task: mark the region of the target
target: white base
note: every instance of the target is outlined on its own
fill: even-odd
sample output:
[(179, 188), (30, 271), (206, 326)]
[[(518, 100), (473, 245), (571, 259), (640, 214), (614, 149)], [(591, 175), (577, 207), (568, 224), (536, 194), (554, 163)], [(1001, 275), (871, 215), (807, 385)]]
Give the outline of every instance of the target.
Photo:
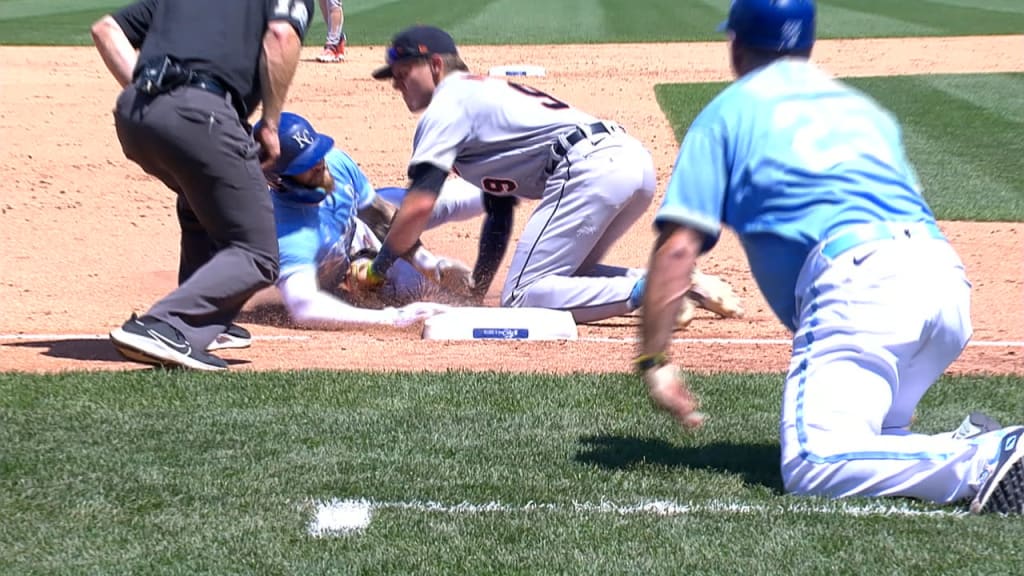
[(496, 66), (489, 69), (489, 76), (545, 76), (545, 71), (544, 67), (536, 65), (505, 65), (501, 66)]
[(446, 340), (578, 340), (578, 330), (570, 312), (539, 308), (460, 307), (425, 320), (422, 339)]

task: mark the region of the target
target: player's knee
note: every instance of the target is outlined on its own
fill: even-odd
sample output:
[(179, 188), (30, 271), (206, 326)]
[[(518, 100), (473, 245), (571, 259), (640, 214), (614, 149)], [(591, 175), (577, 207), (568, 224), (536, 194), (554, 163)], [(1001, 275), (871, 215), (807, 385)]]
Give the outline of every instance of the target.
[(788, 494), (799, 496), (812, 496), (835, 497), (837, 493), (835, 464), (824, 462), (816, 462), (799, 456), (782, 462), (781, 471), (784, 491)]

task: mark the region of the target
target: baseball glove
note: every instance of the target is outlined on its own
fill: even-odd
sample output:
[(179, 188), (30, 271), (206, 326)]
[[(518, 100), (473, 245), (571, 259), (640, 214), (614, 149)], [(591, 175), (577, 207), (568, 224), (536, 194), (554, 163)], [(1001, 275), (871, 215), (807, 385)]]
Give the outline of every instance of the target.
[[(691, 299), (695, 306), (710, 311), (723, 318), (735, 318), (742, 317), (744, 311), (742, 307), (741, 300), (730, 285), (719, 277), (702, 273), (696, 270), (692, 273), (692, 285), (683, 300)], [(684, 312), (686, 305), (684, 301)]]

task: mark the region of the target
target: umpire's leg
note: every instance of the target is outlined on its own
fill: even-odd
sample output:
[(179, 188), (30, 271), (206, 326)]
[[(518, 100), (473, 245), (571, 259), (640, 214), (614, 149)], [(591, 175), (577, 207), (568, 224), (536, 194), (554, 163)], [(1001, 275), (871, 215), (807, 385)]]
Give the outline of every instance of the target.
[[(152, 103), (148, 121), (156, 123), (166, 136), (165, 161), (172, 167), (181, 190), (178, 211), (182, 232), (181, 277), (188, 279), (149, 310), (148, 315), (167, 322), (181, 331), (193, 346), (204, 348), (231, 324), (247, 300), (257, 291), (273, 283), (278, 273), (278, 251), (272, 204), (259, 163), (256, 146), (231, 107), (223, 98), (195, 88), (182, 88)], [(210, 258), (210, 244), (217, 248)]]

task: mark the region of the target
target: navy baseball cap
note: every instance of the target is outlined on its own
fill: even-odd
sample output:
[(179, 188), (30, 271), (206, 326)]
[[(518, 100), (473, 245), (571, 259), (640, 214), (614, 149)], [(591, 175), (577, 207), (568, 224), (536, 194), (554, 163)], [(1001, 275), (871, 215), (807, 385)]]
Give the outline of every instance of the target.
[(719, 26), (718, 31), (722, 32), (727, 31), (731, 32), (738, 43), (753, 48), (782, 53), (811, 49), (815, 41), (816, 11), (814, 0), (733, 0), (729, 12), (728, 19)]
[(380, 80), (393, 78), (392, 66), (396, 63), (412, 59), (425, 58), (433, 54), (458, 54), (454, 41), (448, 33), (438, 28), (431, 26), (418, 25), (403, 30), (393, 37), (391, 44), (386, 50), (386, 65), (376, 70), (372, 73), (373, 78)]

